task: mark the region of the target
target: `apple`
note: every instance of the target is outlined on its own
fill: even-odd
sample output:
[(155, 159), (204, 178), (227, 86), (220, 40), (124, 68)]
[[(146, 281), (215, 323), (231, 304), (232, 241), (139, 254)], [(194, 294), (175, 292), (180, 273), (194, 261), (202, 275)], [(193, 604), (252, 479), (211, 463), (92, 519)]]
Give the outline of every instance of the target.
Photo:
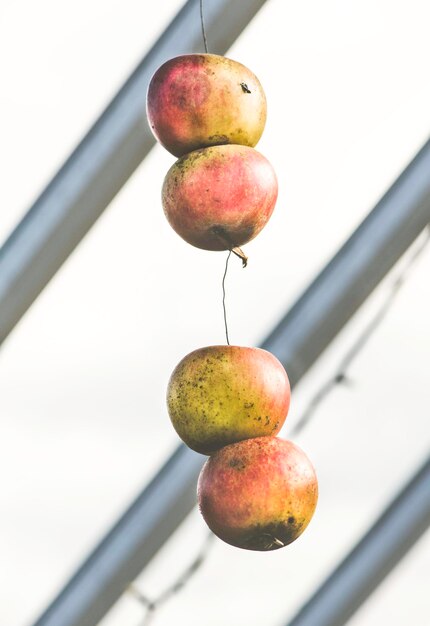
[(317, 478), (313, 467), (305, 453), (292, 442), (274, 437), (264, 437), (242, 441), (226, 446), (209, 458), (203, 467), (198, 482), (198, 501), (201, 512), (210, 529), (221, 539), (231, 545), (251, 550), (267, 551), (282, 548), (297, 539), (310, 522), (316, 506), (318, 494)]
[(251, 71), (241, 64), (225, 57), (212, 54), (189, 54), (170, 59), (156, 71), (150, 82), (147, 97), (147, 115), (150, 126), (157, 140), (169, 151), (176, 156), (181, 156), (196, 149), (212, 145), (229, 144), (256, 145), (264, 129), (266, 118), (266, 99), (259, 81)]
[(266, 224), (272, 213), (276, 202), (278, 190), (277, 179), (273, 168), (267, 159), (253, 148), (237, 145), (226, 145), (205, 148), (192, 152), (176, 161), (165, 176), (162, 192), (162, 201), (165, 214), (172, 228), (186, 241), (196, 247), (208, 250), (225, 250), (240, 246), (254, 238)]
[(192, 449), (203, 454), (209, 454), (226, 445), (245, 439), (277, 434), (285, 421), (290, 403), (290, 387), (288, 378), (284, 368), (277, 358), (269, 352), (259, 348), (224, 345), (217, 345), (198, 349), (185, 356), (175, 368), (168, 383), (167, 396), (168, 411), (173, 425), (181, 439)]

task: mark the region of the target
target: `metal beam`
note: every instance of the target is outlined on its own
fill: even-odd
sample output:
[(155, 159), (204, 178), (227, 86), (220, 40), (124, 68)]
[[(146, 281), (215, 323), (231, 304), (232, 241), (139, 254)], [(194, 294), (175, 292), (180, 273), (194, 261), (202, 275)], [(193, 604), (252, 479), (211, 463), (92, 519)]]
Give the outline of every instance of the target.
[[(430, 142), (428, 142), (388, 192), (292, 308), (262, 346), (279, 356), (288, 371), (292, 384), (296, 384), (392, 266), (430, 221)], [(95, 626), (102, 617), (168, 538), (174, 528), (181, 523), (195, 502), (195, 489), (197, 476), (204, 459), (181, 445), (151, 483), (79, 570), (35, 626)]]
[(96, 626), (114, 603), (122, 594), (130, 583), (140, 572), (195, 505), (195, 483), (203, 461), (202, 456), (181, 445), (177, 449), (162, 468), (74, 576), (44, 614), (40, 617), (35, 626)]
[(288, 626), (343, 626), (354, 613), (422, 535), (430, 525), (430, 457), (360, 541), (292, 620), (288, 622)]
[(266, 340), (263, 347), (274, 352), (285, 365), (292, 385), (298, 382), (332, 340), (430, 221), (430, 139), (349, 239), (311, 284)]
[[(113, 198), (151, 149), (155, 142), (146, 121), (145, 102), (147, 87), (153, 73), (161, 63), (171, 56), (203, 50), (198, 1), (189, 0), (146, 56), (110, 104), (29, 211), (0, 250), (0, 345), (42, 290), (92, 226)], [(222, 54), (227, 50), (266, 0), (248, 0), (244, 3), (233, 0), (205, 0), (205, 18), (211, 52)]]

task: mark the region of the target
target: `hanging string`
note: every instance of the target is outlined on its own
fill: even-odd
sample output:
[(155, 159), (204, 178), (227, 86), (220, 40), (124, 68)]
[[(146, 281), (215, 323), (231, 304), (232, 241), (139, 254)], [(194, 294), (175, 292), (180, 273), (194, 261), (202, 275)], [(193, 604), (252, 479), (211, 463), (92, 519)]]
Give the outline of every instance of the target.
[(230, 345), (228, 330), (227, 318), (226, 309), (226, 301), (225, 281), (228, 269), (228, 266), (232, 250), (229, 250), (225, 265), (225, 269), (222, 281), (222, 287), (223, 297), (222, 301), (223, 307), (224, 322), (225, 330), (227, 345)]
[(133, 584), (128, 587), (128, 591), (139, 603), (145, 607), (146, 611), (143, 621), (140, 622), (138, 626), (147, 626), (152, 620), (157, 609), (166, 602), (173, 596), (180, 592), (190, 579), (200, 568), (206, 560), (214, 541), (215, 537), (212, 533), (208, 533), (196, 557), (186, 568), (175, 582), (161, 593), (156, 599), (152, 600), (142, 592)]
[(202, 32), (203, 39), (205, 52), (208, 53), (208, 48), (206, 34), (204, 19), (203, 10), (203, 0), (200, 0), (200, 16)]
[(290, 436), (294, 436), (301, 432), (309, 423), (314, 416), (317, 409), (326, 397), (331, 393), (333, 389), (339, 385), (349, 383), (348, 370), (350, 366), (365, 346), (371, 337), (382, 322), (391, 308), (399, 292), (404, 285), (411, 269), (423, 252), (430, 240), (430, 226), (428, 226), (422, 242), (416, 248), (410, 256), (404, 268), (393, 281), (384, 302), (354, 343), (341, 360), (335, 372), (320, 388), (311, 399), (307, 407), (292, 430), (290, 432)]

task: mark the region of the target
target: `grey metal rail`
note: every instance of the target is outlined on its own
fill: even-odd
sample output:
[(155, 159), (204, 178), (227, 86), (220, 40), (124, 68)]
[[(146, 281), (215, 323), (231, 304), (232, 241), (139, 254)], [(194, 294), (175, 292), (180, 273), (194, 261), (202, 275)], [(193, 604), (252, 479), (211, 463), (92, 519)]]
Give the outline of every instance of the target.
[(292, 384), (299, 381), (313, 363), (420, 233), (430, 223), (430, 144), (429, 140), (344, 245), (316, 278), (265, 341), (263, 346), (275, 353), (286, 366)]
[(181, 444), (157, 474), (69, 582), (47, 610), (37, 621), (35, 626), (95, 626), (102, 618), (131, 582), (151, 559), (193, 507), (196, 500), (195, 489), (196, 481), (204, 458)]
[(288, 622), (288, 626), (343, 626), (379, 584), (430, 526), (430, 459), (428, 459), (365, 535), (292, 620)]
[[(151, 149), (155, 142), (147, 124), (145, 113), (146, 90), (152, 74), (165, 59), (179, 54), (204, 50), (200, 27), (199, 8), (197, 0), (189, 0), (145, 57), (98, 120), (37, 200), (0, 250), (0, 344), (2, 343), (35, 299), (92, 226), (113, 198)], [(224, 54), (266, 0), (248, 0), (241, 2), (234, 0), (205, 0), (205, 20), (210, 39), (211, 52)]]
[[(297, 383), (393, 265), (430, 221), (430, 142), (428, 142), (364, 221), (299, 299), (264, 343), (264, 347), (278, 356), (288, 371), (293, 385)], [(44, 614), (40, 618), (34, 626), (95, 626), (133, 579), (137, 576), (195, 504), (195, 488), (197, 476), (204, 458), (181, 445), (154, 479), (86, 561)]]

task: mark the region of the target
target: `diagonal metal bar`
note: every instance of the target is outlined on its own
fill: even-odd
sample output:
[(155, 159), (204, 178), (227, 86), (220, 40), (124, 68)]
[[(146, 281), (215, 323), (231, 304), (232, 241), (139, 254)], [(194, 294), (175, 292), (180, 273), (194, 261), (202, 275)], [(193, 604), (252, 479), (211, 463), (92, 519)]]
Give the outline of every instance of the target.
[[(2, 343), (32, 303), (84, 236), (154, 145), (154, 140), (146, 122), (145, 109), (146, 90), (152, 74), (162, 62), (175, 55), (203, 50), (198, 4), (196, 0), (188, 1), (124, 85), (117, 95), (37, 200), (0, 250), (0, 344)], [(205, 0), (205, 20), (210, 39), (211, 52), (224, 54), (266, 0), (248, 0), (244, 3), (233, 0)]]
[(298, 301), (280, 322), (262, 346), (273, 351), (286, 366), (292, 384), (299, 381), (313, 363), (407, 249), (430, 222), (430, 144), (429, 140), (344, 245), (312, 283)]
[(293, 619), (289, 622), (287, 626), (343, 626), (373, 591), (424, 533), (430, 525), (430, 457), (408, 483), (365, 535)]
[(195, 483), (203, 461), (202, 456), (181, 445), (176, 450), (170, 458), (74, 576), (44, 614), (37, 621), (35, 626), (95, 626), (164, 543), (195, 505)]
[[(373, 210), (291, 309), (262, 345), (280, 358), (289, 373), (292, 385), (296, 384), (384, 276), (430, 221), (430, 142), (428, 142)], [(196, 480), (204, 458), (181, 445), (149, 485), (77, 572), (53, 603), (34, 626), (95, 626), (129, 584), (147, 564), (173, 531), (183, 520), (194, 504)]]

